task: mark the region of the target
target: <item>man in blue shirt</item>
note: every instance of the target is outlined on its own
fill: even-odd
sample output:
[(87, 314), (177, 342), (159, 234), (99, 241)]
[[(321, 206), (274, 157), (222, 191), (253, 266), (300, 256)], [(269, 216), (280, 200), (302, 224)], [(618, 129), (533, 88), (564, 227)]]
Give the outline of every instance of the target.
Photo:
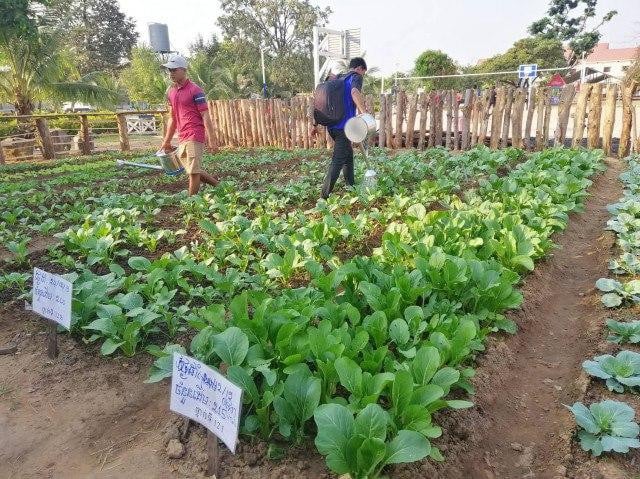
[(348, 73), (338, 76), (345, 78), (344, 103), (344, 116), (338, 124), (329, 127), (329, 133), (335, 143), (331, 164), (322, 186), (322, 198), (327, 199), (331, 192), (342, 170), (345, 181), (349, 186), (354, 186), (353, 148), (351, 142), (345, 135), (344, 128), (347, 121), (356, 115), (356, 107), (361, 114), (366, 111), (364, 98), (361, 92), (363, 81), (363, 76), (367, 70), (367, 66), (365, 60), (359, 56), (350, 60)]

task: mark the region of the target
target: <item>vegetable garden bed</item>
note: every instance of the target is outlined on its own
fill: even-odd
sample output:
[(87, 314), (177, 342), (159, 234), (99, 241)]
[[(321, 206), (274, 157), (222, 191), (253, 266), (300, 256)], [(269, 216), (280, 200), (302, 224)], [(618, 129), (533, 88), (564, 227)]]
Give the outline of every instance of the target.
[[(380, 180), (376, 191), (342, 192), (315, 204), (327, 154), (319, 152), (267, 152), (256, 155), (223, 154), (207, 161), (208, 167), (229, 178), (222, 186), (192, 198), (173, 192), (169, 178), (146, 173), (135, 177), (113, 169), (112, 157), (85, 164), (72, 162), (34, 174), (18, 168), (0, 188), (0, 237), (10, 246), (0, 280), (4, 300), (28, 291), (31, 266), (68, 271), (75, 293), (71, 336), (62, 341), (62, 360), (41, 368), (36, 344), (38, 323), (26, 317), (17, 303), (5, 305), (1, 318), (0, 340), (18, 342), (21, 372), (12, 371), (0, 382), (3, 412), (12, 433), (21, 438), (6, 456), (18, 476), (26, 471), (21, 464), (62, 474), (125, 474), (148, 460), (156, 477), (200, 474), (205, 465), (202, 428), (176, 432), (177, 421), (166, 419), (167, 386), (163, 384), (142, 385), (141, 380), (159, 381), (167, 376), (171, 350), (184, 350), (213, 367), (226, 364), (228, 377), (245, 389), (240, 454), (223, 454), (222, 477), (317, 477), (348, 473), (353, 477), (375, 477), (380, 471), (399, 477), (413, 475), (416, 465), (393, 466), (418, 461), (423, 470), (449, 478), (466, 467), (458, 458), (433, 467), (466, 441), (455, 437), (456, 419), (475, 412), (449, 412), (472, 407), (476, 359), (493, 331), (515, 332), (518, 316), (506, 312), (520, 307), (523, 297), (517, 289), (536, 261), (553, 251), (552, 236), (566, 228), (569, 214), (582, 208), (591, 176), (603, 169), (601, 152), (550, 150), (525, 158), (519, 150), (492, 151), (479, 148), (454, 157), (442, 149), (400, 153), (390, 159), (382, 149), (374, 153)], [(96, 456), (84, 464), (80, 452), (73, 452), (67, 466), (57, 463), (54, 449), (45, 448), (46, 464), (29, 450), (35, 443), (30, 433), (37, 423), (25, 419), (32, 396), (27, 385), (35, 389), (40, 414), (50, 415), (52, 425), (81, 421), (88, 429), (77, 441), (80, 451)], [(186, 446), (186, 457), (178, 461), (164, 458), (164, 439), (180, 439)], [(59, 238), (49, 251), (29, 255), (29, 239), (37, 235)], [(69, 399), (45, 413), (56, 393)], [(68, 401), (86, 401), (75, 419)], [(85, 183), (100, 180), (99, 188)]]

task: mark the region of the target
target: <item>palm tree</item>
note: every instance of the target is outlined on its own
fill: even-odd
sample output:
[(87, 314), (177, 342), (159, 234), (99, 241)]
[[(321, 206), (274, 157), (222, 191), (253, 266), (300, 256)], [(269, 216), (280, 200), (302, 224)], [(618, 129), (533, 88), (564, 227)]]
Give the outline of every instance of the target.
[(79, 101), (97, 105), (114, 104), (117, 100), (117, 93), (97, 81), (98, 74), (93, 74), (88, 77), (82, 78), (77, 74), (71, 52), (62, 48), (61, 33), (42, 29), (36, 35), (19, 37), (0, 30), (0, 65), (5, 66), (0, 72), (0, 99), (14, 103), (17, 115), (29, 115), (33, 113), (35, 102), (39, 100), (70, 101)]

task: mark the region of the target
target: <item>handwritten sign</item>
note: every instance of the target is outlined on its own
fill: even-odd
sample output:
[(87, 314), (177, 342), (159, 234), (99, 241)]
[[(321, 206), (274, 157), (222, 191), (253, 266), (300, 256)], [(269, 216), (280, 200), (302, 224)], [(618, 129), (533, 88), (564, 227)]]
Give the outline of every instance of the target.
[(33, 285), (32, 308), (34, 312), (69, 329), (71, 321), (72, 289), (72, 284), (68, 281), (58, 275), (52, 274), (34, 267), (33, 276)]
[(224, 376), (197, 360), (179, 353), (174, 353), (173, 360), (173, 372), (171, 388), (170, 410), (186, 416), (203, 425), (224, 442), (231, 452), (235, 452), (238, 434), (241, 406), (242, 389), (228, 380)]

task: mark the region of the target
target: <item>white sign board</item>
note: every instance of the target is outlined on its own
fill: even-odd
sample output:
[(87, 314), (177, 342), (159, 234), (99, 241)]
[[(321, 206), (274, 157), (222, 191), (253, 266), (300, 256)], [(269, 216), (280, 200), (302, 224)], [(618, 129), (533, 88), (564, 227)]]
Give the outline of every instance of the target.
[(33, 273), (32, 308), (34, 312), (65, 327), (70, 330), (71, 317), (72, 295), (72, 284), (68, 281), (58, 275), (52, 274), (34, 267)]
[(519, 65), (518, 70), (518, 76), (520, 79), (525, 78), (535, 78), (538, 74), (537, 72), (538, 68), (538, 64), (522, 64), (524, 65)]
[(170, 410), (188, 417), (204, 426), (224, 442), (231, 452), (235, 452), (237, 440), (241, 410), (242, 389), (228, 380), (224, 376), (197, 360), (179, 353), (174, 353), (173, 360), (173, 371), (171, 389)]

